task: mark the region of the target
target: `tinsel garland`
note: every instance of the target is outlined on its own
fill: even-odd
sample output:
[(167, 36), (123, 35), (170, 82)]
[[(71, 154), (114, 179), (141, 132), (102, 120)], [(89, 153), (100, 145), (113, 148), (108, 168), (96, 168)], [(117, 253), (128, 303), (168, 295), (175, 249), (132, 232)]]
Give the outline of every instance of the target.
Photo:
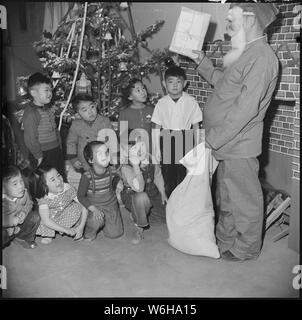
[[(92, 85), (92, 94), (98, 105), (99, 112), (115, 121), (118, 117), (119, 110), (122, 106), (121, 90), (132, 78), (137, 77), (143, 79), (148, 78), (150, 74), (161, 75), (166, 68), (164, 61), (170, 54), (169, 49), (159, 50), (149, 50), (147, 39), (159, 32), (165, 21), (158, 21), (144, 30), (139, 32), (129, 41), (122, 35), (126, 24), (117, 13), (119, 3), (88, 3), (85, 30), (85, 35), (82, 52), (85, 51), (80, 60), (79, 67), (79, 74), (85, 73)], [(53, 79), (56, 85), (53, 92), (54, 109), (58, 117), (65, 105), (72, 87), (72, 81), (76, 68), (79, 55), (79, 43), (83, 19), (84, 5), (81, 4), (72, 17), (63, 21), (59, 26), (53, 37), (44, 35), (41, 41), (35, 42), (33, 45), (39, 58), (45, 73), (52, 77), (54, 73), (60, 74), (59, 79)], [(146, 49), (150, 53), (150, 57), (141, 62), (137, 61), (136, 53), (138, 46)], [(63, 120), (68, 122), (75, 118), (72, 106), (68, 104)], [(17, 81), (18, 93), (22, 87), (26, 92), (26, 77), (20, 77)], [(155, 105), (161, 94), (149, 94), (149, 102)], [(104, 37), (109, 33), (112, 39), (106, 41), (106, 51), (102, 52), (104, 48)], [(20, 108), (25, 104), (25, 96), (19, 94)], [(68, 40), (71, 36), (73, 25), (74, 27), (74, 35), (72, 43)], [(103, 100), (106, 105), (101, 105)], [(101, 92), (98, 92), (98, 85)], [(110, 99), (107, 98), (110, 93)], [(108, 87), (110, 83), (110, 91)]]

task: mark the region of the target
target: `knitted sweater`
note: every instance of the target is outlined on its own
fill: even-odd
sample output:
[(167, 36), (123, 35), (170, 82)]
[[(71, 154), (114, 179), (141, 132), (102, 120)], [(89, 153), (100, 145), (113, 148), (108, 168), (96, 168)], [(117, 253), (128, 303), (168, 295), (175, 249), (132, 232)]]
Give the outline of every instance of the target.
[(33, 203), (27, 191), (27, 189), (25, 189), (24, 197), (20, 198), (12, 199), (8, 198), (5, 194), (2, 194), (2, 226), (5, 227), (11, 227), (11, 218), (15, 216), (21, 212), (25, 212), (26, 217), (31, 210), (32, 210), (33, 204)]
[(52, 150), (60, 146), (60, 138), (55, 121), (55, 116), (53, 112), (48, 108), (36, 106), (32, 101), (25, 109), (22, 121), (23, 121), (24, 131), (24, 140), (25, 144), (34, 157), (38, 159), (42, 157), (44, 151)]
[(88, 209), (92, 205), (104, 205), (112, 203), (117, 201), (116, 195), (113, 189), (112, 184), (112, 178), (117, 175), (116, 170), (114, 167), (109, 166), (103, 174), (96, 174), (92, 168), (88, 171), (86, 171), (82, 174), (79, 186), (77, 195), (80, 202), (84, 207)]
[(84, 166), (87, 171), (89, 166), (84, 158), (83, 153), (84, 148), (88, 142), (97, 140), (98, 133), (102, 129), (109, 128), (113, 129), (109, 118), (99, 115), (98, 115), (93, 123), (88, 123), (87, 121), (80, 119), (75, 119), (72, 123), (71, 127), (70, 127), (67, 139), (67, 156), (69, 160), (70, 160), (72, 164), (78, 159)]

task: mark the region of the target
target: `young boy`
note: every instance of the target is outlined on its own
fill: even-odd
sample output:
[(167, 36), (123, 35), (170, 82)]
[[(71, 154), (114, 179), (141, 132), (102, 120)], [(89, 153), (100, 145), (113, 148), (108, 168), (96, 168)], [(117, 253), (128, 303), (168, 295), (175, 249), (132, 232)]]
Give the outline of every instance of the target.
[(97, 140), (98, 133), (102, 129), (108, 128), (114, 130), (110, 122), (109, 118), (102, 116), (97, 113), (97, 109), (92, 97), (86, 94), (78, 94), (73, 98), (72, 104), (75, 110), (79, 115), (82, 119), (75, 119), (72, 123), (67, 138), (67, 157), (75, 169), (78, 170), (82, 168), (89, 171), (89, 166), (87, 162), (84, 157), (83, 152), (84, 148), (89, 142)]
[[(180, 185), (186, 174), (186, 168), (177, 162), (190, 150), (185, 150), (184, 142), (189, 146), (187, 139), (185, 139), (185, 135), (192, 139), (194, 135), (190, 135), (188, 131), (193, 127), (195, 134), (199, 128), (199, 124), (202, 120), (202, 113), (196, 100), (190, 95), (183, 91), (187, 84), (186, 75), (183, 69), (177, 66), (172, 66), (165, 71), (163, 84), (167, 91), (167, 95), (159, 100), (155, 107), (151, 121), (154, 123), (153, 132), (153, 151), (158, 162), (161, 157), (162, 170), (165, 186), (167, 196), (169, 196), (179, 183)], [(161, 139), (166, 135), (171, 143), (171, 147), (165, 138)], [(180, 141), (176, 138), (171, 140), (172, 136), (180, 136)], [(175, 153), (176, 149), (182, 154)], [(163, 129), (161, 133), (159, 135), (159, 129)], [(191, 149), (193, 146), (193, 141), (191, 141)], [(180, 158), (175, 157), (177, 154)], [(195, 142), (197, 137), (195, 136)]]
[(6, 247), (13, 240), (21, 245), (25, 248), (32, 249), (36, 247), (35, 237), (36, 231), (40, 223), (40, 217), (37, 211), (32, 211), (33, 203), (24, 184), (24, 182), (20, 171), (18, 167), (13, 165), (11, 165), (3, 171), (2, 182), (2, 248)]
[(28, 91), (33, 101), (25, 108), (23, 117), (24, 135), (25, 146), (28, 148), (35, 161), (34, 167), (39, 166), (51, 166), (55, 167), (65, 180), (64, 160), (62, 151), (60, 134), (57, 128), (54, 114), (50, 108), (50, 104), (52, 97), (52, 87), (50, 79), (40, 73), (35, 73), (29, 77), (28, 84)]

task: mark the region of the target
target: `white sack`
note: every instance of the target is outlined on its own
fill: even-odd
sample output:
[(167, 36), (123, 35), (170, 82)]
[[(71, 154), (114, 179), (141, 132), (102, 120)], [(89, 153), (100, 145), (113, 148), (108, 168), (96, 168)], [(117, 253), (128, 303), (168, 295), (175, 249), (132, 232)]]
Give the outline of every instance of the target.
[(166, 210), (167, 225), (169, 232), (169, 237), (168, 241), (171, 246), (187, 254), (206, 256), (214, 258), (219, 258), (220, 256), (214, 233), (214, 214), (210, 183), (210, 170), (212, 173), (216, 169), (218, 162), (212, 157), (210, 149), (206, 148), (204, 142), (202, 142), (184, 156), (180, 161), (187, 169), (187, 175), (180, 185), (173, 191), (167, 203)]

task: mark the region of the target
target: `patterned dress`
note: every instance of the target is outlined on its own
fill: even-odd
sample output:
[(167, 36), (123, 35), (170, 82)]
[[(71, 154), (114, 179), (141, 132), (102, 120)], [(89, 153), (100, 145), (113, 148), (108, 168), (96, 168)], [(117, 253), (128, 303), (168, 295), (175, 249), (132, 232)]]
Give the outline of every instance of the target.
[[(50, 194), (50, 193), (43, 198), (38, 200), (39, 209), (40, 208), (42, 209), (48, 206), (50, 213), (50, 218), (59, 225), (66, 228), (70, 228), (76, 224), (79, 220), (81, 216), (82, 210), (82, 206), (76, 202), (77, 198), (76, 192), (74, 188), (68, 184), (64, 182), (64, 189), (62, 193), (56, 194)], [(55, 230), (49, 228), (41, 221), (36, 234), (45, 237), (55, 237)]]

